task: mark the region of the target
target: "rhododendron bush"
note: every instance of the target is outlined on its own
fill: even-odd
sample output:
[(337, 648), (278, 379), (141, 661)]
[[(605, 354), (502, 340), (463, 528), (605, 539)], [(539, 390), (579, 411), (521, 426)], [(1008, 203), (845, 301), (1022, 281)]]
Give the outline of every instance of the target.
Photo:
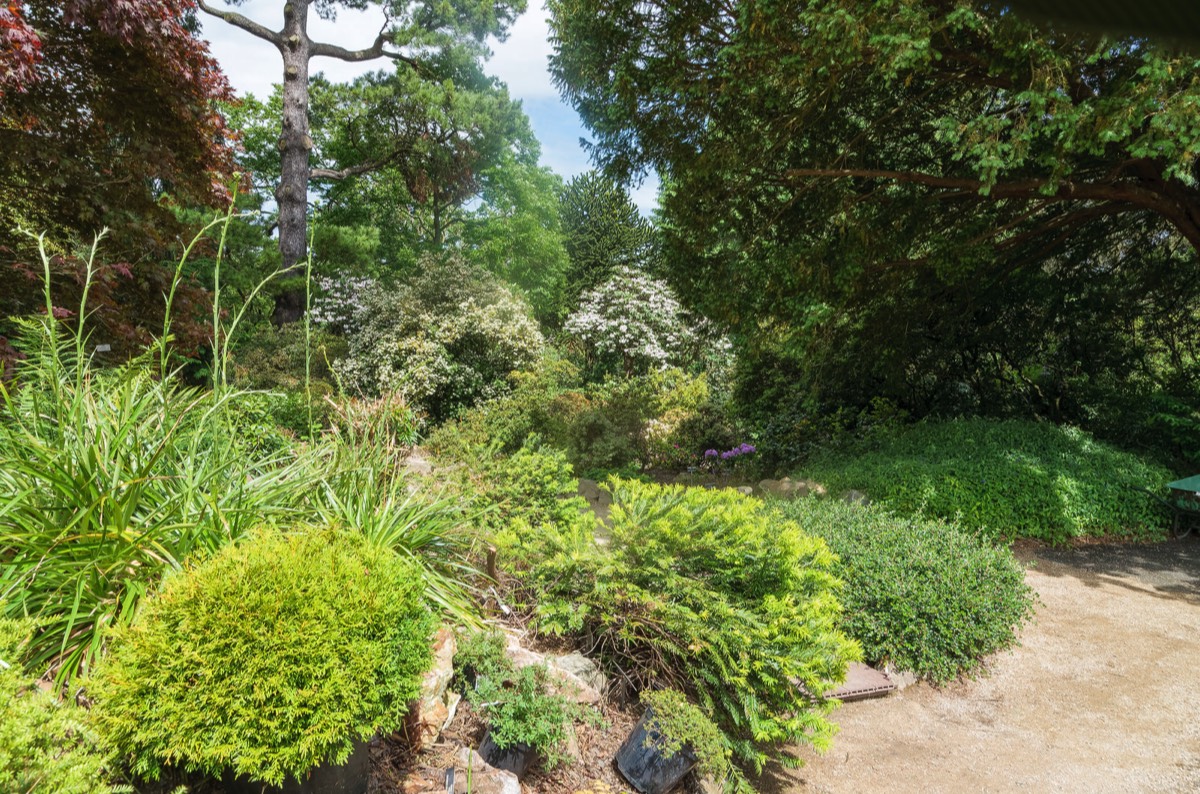
[(381, 286), (360, 293), (361, 307), (353, 313), (359, 327), (349, 338), (349, 355), (334, 365), (346, 391), (369, 395), (398, 394), (435, 424), (478, 402), (508, 392), (511, 372), (531, 367), (543, 349), (543, 339), (527, 303), (489, 274), (454, 258), (441, 261), (427, 258), (418, 277), (394, 290)]
[(666, 283), (627, 267), (617, 269), (609, 280), (583, 294), (578, 309), (569, 316), (563, 329), (582, 343), (591, 366), (606, 371), (617, 369), (626, 376), (681, 364), (696, 347), (699, 339), (678, 299)]

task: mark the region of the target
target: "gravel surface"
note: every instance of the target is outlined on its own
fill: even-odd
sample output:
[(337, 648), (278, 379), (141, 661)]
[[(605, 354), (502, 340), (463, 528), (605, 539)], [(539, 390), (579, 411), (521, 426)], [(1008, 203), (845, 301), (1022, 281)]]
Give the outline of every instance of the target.
[(988, 671), (977, 680), (936, 688), (920, 683), (888, 698), (847, 704), (834, 716), (841, 728), (828, 755), (803, 752), (808, 764), (800, 770), (770, 770), (758, 784), (768, 794), (790, 792), (1200, 792), (1200, 586), (1200, 539), (1187, 539), (1145, 546), (1092, 546), (1061, 550), (1026, 548), (1017, 552), (1028, 567), (1027, 580), (1042, 599), (1035, 619), (1022, 633), (1020, 647), (991, 659)]

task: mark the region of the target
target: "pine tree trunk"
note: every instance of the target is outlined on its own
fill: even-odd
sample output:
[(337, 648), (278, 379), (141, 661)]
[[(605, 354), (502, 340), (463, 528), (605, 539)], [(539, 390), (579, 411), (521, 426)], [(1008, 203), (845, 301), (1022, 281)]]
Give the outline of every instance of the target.
[[(307, 254), (307, 190), (310, 174), (309, 154), (312, 147), (308, 119), (310, 40), (307, 34), (307, 17), (310, 0), (290, 0), (284, 7), (285, 19), (282, 50), (284, 65), (283, 112), (279, 146), (281, 154), (281, 179), (276, 194), (278, 204), (280, 245), (284, 278), (291, 280), (303, 275), (302, 264)], [(303, 317), (305, 291), (303, 287), (286, 286), (277, 296), (273, 320), (277, 324), (295, 322)]]

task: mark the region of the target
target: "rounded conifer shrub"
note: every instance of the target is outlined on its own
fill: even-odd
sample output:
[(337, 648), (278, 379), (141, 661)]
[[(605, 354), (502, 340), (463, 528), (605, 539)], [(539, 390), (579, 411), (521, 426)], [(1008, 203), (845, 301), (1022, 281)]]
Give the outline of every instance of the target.
[(93, 714), (102, 737), (135, 775), (155, 780), (171, 769), (217, 776), (229, 772), (278, 786), (288, 777), (299, 778), (322, 762), (344, 763), (356, 741), (399, 728), (430, 661), (429, 639), (434, 621), (422, 604), (423, 581), (418, 569), (389, 550), (372, 547), (362, 536), (329, 529), (292, 533), (262, 532), (168, 578), (131, 625), (114, 633), (109, 654), (92, 681)]

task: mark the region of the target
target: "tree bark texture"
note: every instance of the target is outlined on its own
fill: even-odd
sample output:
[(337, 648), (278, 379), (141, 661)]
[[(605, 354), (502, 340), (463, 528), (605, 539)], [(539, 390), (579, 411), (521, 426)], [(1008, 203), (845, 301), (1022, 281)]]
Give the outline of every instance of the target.
[[(284, 25), (280, 47), (284, 62), (282, 127), (279, 142), (281, 158), (281, 180), (276, 192), (279, 215), (279, 238), (284, 279), (290, 279), (302, 275), (300, 266), (307, 256), (307, 188), (310, 176), (310, 151), (312, 147), (308, 121), (310, 40), (307, 33), (307, 19), (310, 0), (289, 0), (284, 9)], [(303, 287), (286, 286), (278, 293), (273, 319), (276, 324), (295, 322), (303, 317), (305, 307)]]

